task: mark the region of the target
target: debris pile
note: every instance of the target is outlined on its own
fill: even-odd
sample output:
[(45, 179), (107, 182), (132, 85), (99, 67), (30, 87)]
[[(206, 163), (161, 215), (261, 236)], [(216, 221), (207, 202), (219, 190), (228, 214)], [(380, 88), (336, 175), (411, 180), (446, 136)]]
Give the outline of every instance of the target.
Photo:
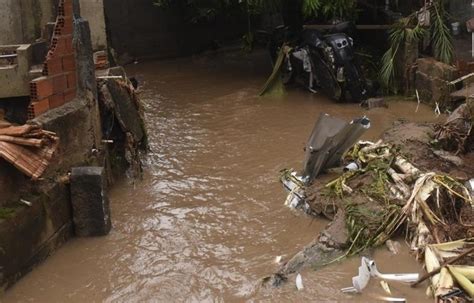
[(37, 179), (41, 176), (48, 166), (59, 144), (59, 139), (55, 133), (44, 130), (39, 126), (26, 124), (27, 125), (16, 126), (0, 119), (0, 157), (11, 163), (19, 170), (33, 179)]
[[(289, 192), (286, 206), (303, 209), (309, 215), (322, 215), (333, 220), (329, 227), (324, 230), (315, 242), (306, 247), (303, 253), (296, 256), (281, 268), (277, 275), (283, 276), (292, 272), (291, 268), (299, 269), (305, 261), (320, 265), (314, 257), (303, 260), (307, 256), (320, 256), (315, 250), (325, 250), (328, 242), (327, 232), (331, 230), (331, 224), (336, 225), (343, 229), (346, 236), (337, 238), (340, 254), (324, 264), (333, 262), (383, 244), (395, 235), (403, 234), (410, 248), (419, 260), (424, 258), (428, 273), (441, 268), (440, 273), (432, 275), (429, 293), (438, 299), (448, 298), (463, 302), (466, 295), (472, 296), (473, 290), (474, 271), (472, 253), (474, 230), (474, 203), (469, 188), (460, 180), (434, 168), (418, 167), (409, 154), (404, 153), (406, 147), (381, 141), (376, 142), (360, 141), (347, 150), (340, 159), (339, 165), (343, 168), (339, 176), (328, 182), (306, 182), (311, 174), (305, 169), (300, 177), (294, 170), (282, 170), (281, 181)], [(448, 146), (456, 153), (472, 151), (472, 120), (466, 115), (468, 111), (465, 106), (456, 111), (445, 124), (436, 128), (436, 137), (441, 146)], [(445, 151), (441, 151), (444, 157), (455, 156)], [(457, 256), (456, 265), (447, 263)], [(323, 166), (314, 166), (320, 170), (327, 167)], [(370, 273), (370, 265), (366, 268)], [(311, 138), (315, 137), (314, 130)], [(325, 132), (325, 128), (318, 128)]]
[(474, 118), (474, 103), (470, 105), (466, 103), (457, 108), (449, 117), (445, 123), (435, 127), (436, 133), (436, 139), (444, 150), (455, 152), (456, 154), (474, 151), (474, 134), (473, 130)]
[(109, 76), (100, 77), (98, 82), (99, 92), (99, 102), (102, 116), (104, 137), (112, 144), (110, 150), (113, 158), (118, 159), (125, 160), (129, 168), (128, 173), (135, 178), (140, 178), (142, 175), (142, 169), (140, 157), (140, 150), (147, 149), (147, 137), (142, 114), (141, 102), (131, 81), (127, 78), (123, 69), (108, 69)]

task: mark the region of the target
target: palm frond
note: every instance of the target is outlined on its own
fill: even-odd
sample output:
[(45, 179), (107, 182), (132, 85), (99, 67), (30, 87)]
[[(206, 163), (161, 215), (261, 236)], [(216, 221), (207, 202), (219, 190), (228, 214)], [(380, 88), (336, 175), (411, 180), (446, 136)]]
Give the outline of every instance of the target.
[(433, 7), (432, 11), (435, 17), (431, 26), (432, 40), (434, 52), (434, 56), (439, 60), (448, 64), (452, 63), (454, 50), (453, 49), (452, 38), (449, 29), (446, 24), (445, 19), (446, 14), (442, 0), (438, 0)]

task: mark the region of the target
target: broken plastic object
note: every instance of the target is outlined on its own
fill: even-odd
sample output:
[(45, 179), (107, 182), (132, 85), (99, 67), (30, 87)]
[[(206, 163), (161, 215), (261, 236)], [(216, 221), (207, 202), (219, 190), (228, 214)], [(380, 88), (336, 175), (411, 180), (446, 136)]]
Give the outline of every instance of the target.
[(386, 280), (405, 282), (409, 283), (417, 281), (419, 279), (419, 275), (418, 273), (414, 273), (392, 274), (383, 274), (378, 271), (375, 261), (367, 258), (363, 257), (361, 261), (366, 263), (368, 267), (372, 277), (377, 277), (381, 279)]
[(384, 280), (405, 282), (409, 283), (412, 282), (417, 281), (419, 277), (419, 273), (390, 274), (383, 274), (378, 271), (375, 261), (362, 256), (361, 265), (358, 269), (358, 275), (353, 277), (352, 280), (353, 286), (341, 289), (342, 292), (350, 293), (351, 292), (361, 292), (367, 285), (371, 277), (377, 277)]
[(316, 123), (313, 129), (305, 149), (306, 153), (304, 163), (303, 178), (307, 184), (310, 184), (319, 174), (323, 169), (337, 166), (340, 162), (343, 153), (356, 143), (359, 138), (370, 126), (370, 120), (366, 117), (355, 119), (349, 123), (336, 117), (332, 117), (327, 114), (321, 114)]
[(298, 290), (302, 290), (304, 288), (303, 284), (302, 277), (298, 272), (298, 275), (296, 277), (296, 286)]
[(381, 296), (383, 297), (379, 297), (379, 299), (387, 302), (406, 302), (406, 299), (404, 298), (391, 297)]
[(344, 167), (343, 171), (345, 172), (350, 171), (354, 171), (359, 169), (359, 167), (357, 163), (356, 162), (352, 162), (350, 163)]
[(367, 286), (371, 276), (370, 273), (369, 268), (364, 260), (365, 259), (363, 256), (362, 260), (361, 265), (358, 269), (358, 275), (352, 278), (352, 282), (353, 286), (351, 287), (347, 287), (340, 290), (345, 293), (356, 292), (362, 292), (363, 289)]
[(291, 208), (297, 208), (302, 207), (306, 212), (309, 208), (309, 205), (305, 201), (304, 181), (301, 176), (298, 176), (295, 171), (289, 170), (283, 170), (281, 176), (281, 181), (286, 189), (289, 193), (285, 201), (285, 205)]
[(391, 294), (391, 290), (387, 282), (383, 280), (382, 281), (381, 279), (380, 284), (383, 289), (387, 294)]
[(277, 256), (275, 259), (275, 263), (279, 264), (281, 262), (282, 258), (282, 256)]
[(400, 243), (396, 241), (388, 240), (385, 243), (388, 249), (392, 254), (397, 255), (400, 251)]

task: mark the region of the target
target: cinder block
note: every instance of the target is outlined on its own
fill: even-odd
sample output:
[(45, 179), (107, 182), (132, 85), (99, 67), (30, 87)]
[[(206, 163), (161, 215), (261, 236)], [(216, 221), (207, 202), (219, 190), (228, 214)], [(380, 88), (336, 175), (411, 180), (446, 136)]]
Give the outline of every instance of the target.
[(60, 73), (62, 73), (62, 62), (61, 58), (52, 57), (52, 58), (47, 59), (44, 64), (43, 73), (45, 75), (56, 75)]
[(64, 95), (63, 93), (59, 93), (59, 94), (52, 95), (49, 99), (49, 105), (50, 109), (56, 108), (65, 104)]
[(74, 89), (70, 89), (65, 92), (64, 93), (64, 99), (65, 103), (72, 101), (76, 96), (77, 91), (76, 88), (72, 88)]
[(67, 90), (67, 78), (66, 74), (60, 74), (58, 75), (52, 76), (53, 90), (53, 94), (63, 93), (63, 92)]
[(78, 167), (72, 168), (71, 175), (71, 199), (73, 210), (73, 220), (76, 235), (83, 237), (107, 235), (111, 229), (111, 222), (109, 202), (107, 194), (105, 170), (101, 167)]
[(63, 71), (67, 72), (71, 72), (76, 70), (76, 65), (75, 58), (74, 54), (69, 54), (62, 57), (62, 67)]
[(48, 97), (53, 94), (53, 85), (51, 80), (47, 77), (43, 76), (35, 79), (30, 82), (30, 94), (31, 100), (37, 101)]

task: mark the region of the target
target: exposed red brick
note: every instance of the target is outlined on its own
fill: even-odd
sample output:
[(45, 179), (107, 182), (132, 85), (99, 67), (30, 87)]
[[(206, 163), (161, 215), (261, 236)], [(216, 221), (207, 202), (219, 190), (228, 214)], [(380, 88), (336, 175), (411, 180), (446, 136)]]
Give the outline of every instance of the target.
[(61, 74), (52, 77), (53, 90), (53, 94), (62, 93), (67, 89), (67, 78), (66, 74)]
[(74, 54), (70, 54), (62, 57), (62, 65), (63, 71), (68, 72), (75, 71), (76, 69), (76, 65), (75, 58)]
[(65, 16), (72, 16), (73, 14), (73, 5), (72, 1), (68, 1), (64, 2), (64, 10)]
[(73, 30), (73, 23), (72, 18), (71, 16), (63, 17), (65, 16), (61, 16), (57, 18), (56, 24), (54, 30), (55, 35), (68, 35), (72, 34)]
[(76, 72), (69, 72), (67, 75), (67, 85), (68, 89), (75, 88), (76, 88), (77, 84), (77, 79)]
[(56, 108), (65, 104), (64, 94), (61, 91), (61, 93), (53, 95), (49, 98), (49, 105), (50, 109)]
[(44, 62), (43, 73), (45, 75), (55, 75), (61, 73), (62, 73), (62, 62), (61, 58), (57, 58), (53, 57), (46, 60), (45, 64)]
[(70, 36), (65, 36), (68, 38), (64, 40), (66, 51), (68, 53), (73, 53), (74, 51), (73, 43), (73, 39), (72, 35), (68, 35)]
[[(52, 57), (57, 56), (64, 54), (69, 53), (69, 43), (72, 43), (72, 35), (58, 36), (55, 35), (52, 40), (52, 43), (50, 48)], [(68, 40), (71, 39), (71, 41)]]
[(47, 98), (37, 101), (31, 103), (28, 109), (28, 118), (33, 118), (38, 116), (43, 113), (48, 111), (49, 109), (49, 98)]
[(71, 90), (67, 90), (64, 94), (64, 99), (65, 103), (72, 101), (76, 96), (76, 89), (69, 89)]
[(49, 96), (53, 94), (53, 84), (51, 80), (47, 77), (43, 76), (35, 79), (30, 82), (30, 96), (32, 100), (40, 100)]

